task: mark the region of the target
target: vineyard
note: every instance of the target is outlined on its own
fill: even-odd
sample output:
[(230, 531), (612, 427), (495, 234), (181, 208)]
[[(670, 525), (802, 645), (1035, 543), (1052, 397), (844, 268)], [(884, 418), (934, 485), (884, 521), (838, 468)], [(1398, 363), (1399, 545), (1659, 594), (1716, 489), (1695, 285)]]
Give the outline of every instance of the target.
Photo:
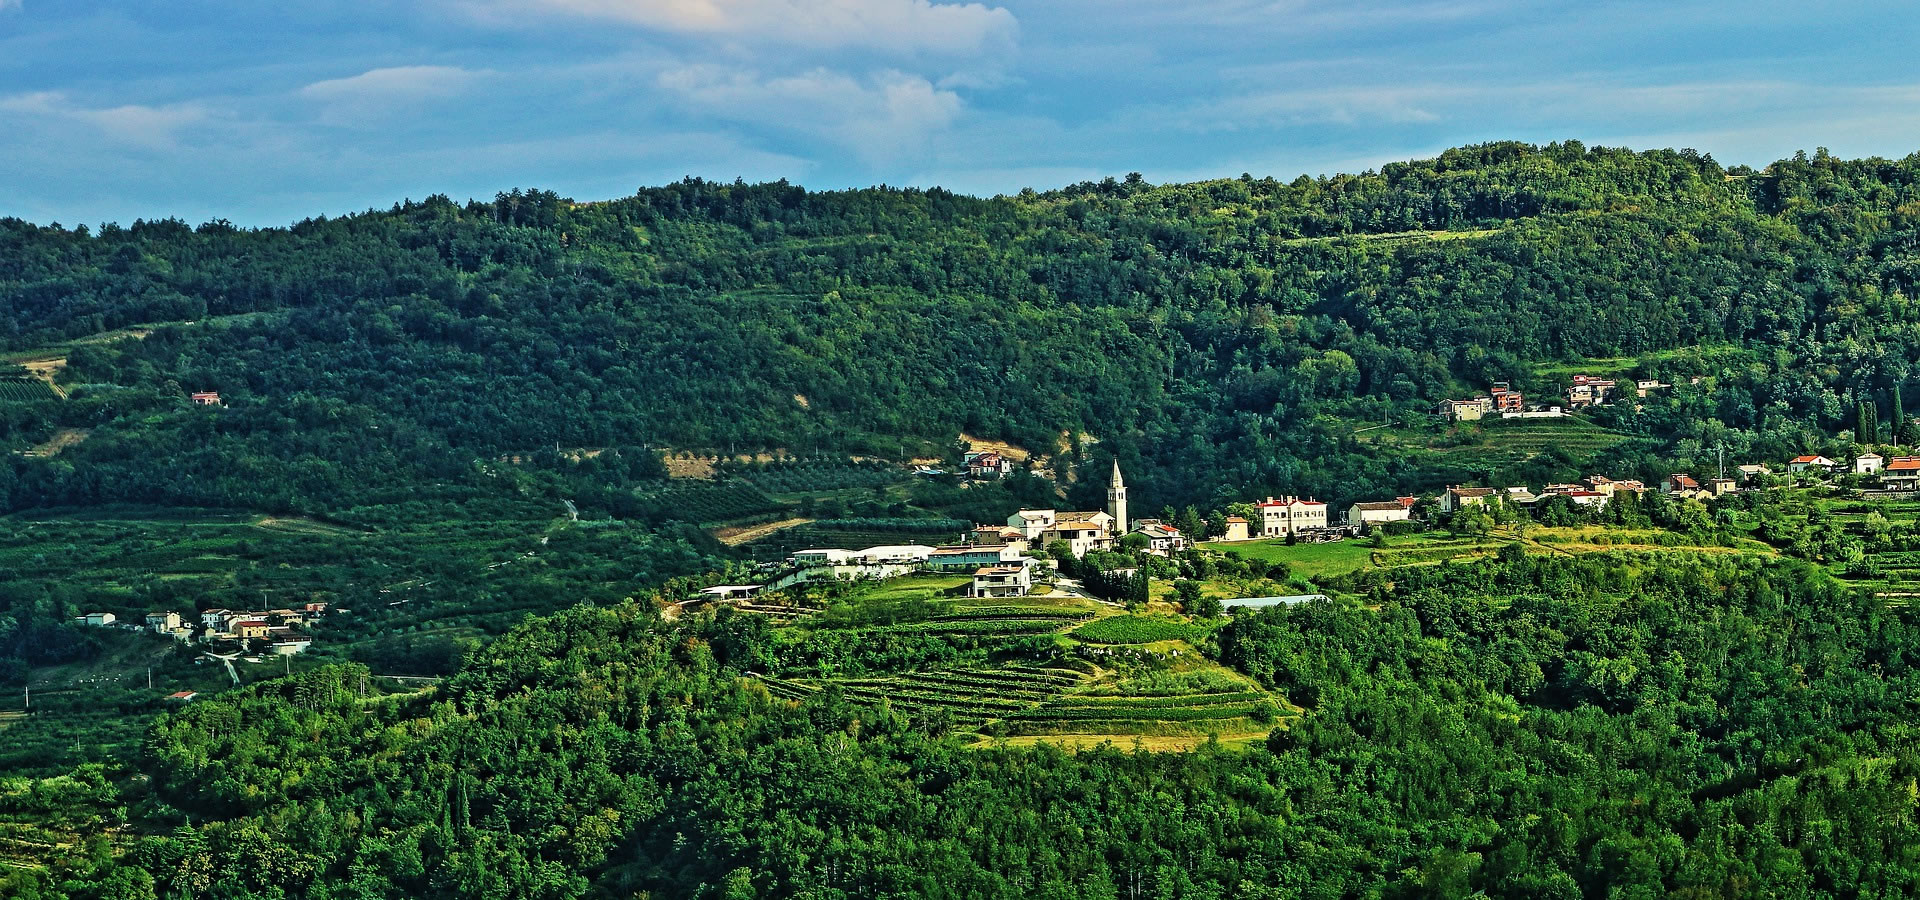
[(58, 396), (50, 385), (43, 381), (36, 379), (17, 377), (0, 378), (0, 402), (30, 402), (50, 400), (57, 400)]
[(679, 521), (700, 524), (720, 523), (779, 514), (786, 508), (755, 486), (740, 482), (716, 482), (680, 481), (637, 494), (640, 504), (639, 517), (651, 522)]
[(898, 482), (904, 477), (899, 468), (880, 462), (866, 462), (842, 459), (802, 459), (798, 460), (783, 460), (745, 466), (731, 472), (741, 480), (771, 494), (819, 492), (872, 488)]
[(1176, 640), (1196, 642), (1204, 638), (1207, 632), (1203, 627), (1173, 618), (1128, 615), (1121, 615), (1096, 620), (1081, 626), (1071, 633), (1073, 637), (1092, 643), (1111, 644), (1143, 644)]
[[(1290, 711), (1280, 698), (1250, 683), (1220, 676), (1208, 691), (1170, 695), (1107, 694), (1116, 687), (1112, 673), (1090, 674), (1051, 665), (1011, 664), (831, 681), (850, 700), (889, 707), (912, 718), (948, 718), (956, 727), (972, 728), (987, 736), (1126, 735), (1240, 733), (1270, 728)], [(770, 694), (784, 700), (800, 702), (827, 688), (828, 682), (769, 678), (764, 681)]]

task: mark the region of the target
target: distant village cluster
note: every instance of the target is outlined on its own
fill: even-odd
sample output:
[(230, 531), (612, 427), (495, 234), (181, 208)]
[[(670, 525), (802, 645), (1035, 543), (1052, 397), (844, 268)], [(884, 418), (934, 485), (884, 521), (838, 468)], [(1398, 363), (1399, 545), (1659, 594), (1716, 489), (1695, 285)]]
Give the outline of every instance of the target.
[[(765, 582), (706, 587), (700, 600), (748, 600), (760, 594), (811, 582), (892, 578), (917, 573), (966, 574), (971, 580), (960, 592), (978, 598), (1025, 596), (1059, 566), (1054, 552), (1079, 556), (1120, 549), (1169, 557), (1193, 547), (1197, 538), (1158, 518), (1129, 518), (1126, 485), (1116, 462), (1108, 484), (1105, 510), (1019, 509), (1003, 522), (975, 525), (960, 544), (941, 546), (913, 544), (850, 549), (811, 549), (796, 551)], [(1285, 539), (1291, 542), (1318, 542), (1350, 539), (1403, 522), (1416, 529), (1429, 510), (1445, 516), (1493, 502), (1525, 510), (1558, 497), (1580, 508), (1599, 509), (1618, 497), (1656, 491), (1672, 499), (1710, 499), (1757, 487), (1770, 475), (1862, 475), (1887, 491), (1920, 491), (1920, 457), (1886, 458), (1866, 452), (1844, 463), (1818, 455), (1802, 455), (1778, 469), (1759, 464), (1737, 465), (1730, 472), (1709, 477), (1673, 472), (1654, 484), (1593, 474), (1576, 482), (1546, 484), (1537, 490), (1527, 486), (1449, 486), (1437, 494), (1350, 503), (1344, 510), (1332, 510), (1326, 502), (1297, 496), (1267, 497), (1250, 504), (1253, 516), (1230, 515), (1204, 539), (1216, 543)], [(1669, 386), (1649, 379), (1623, 384), (1577, 375), (1568, 396), (1568, 405), (1606, 404), (1630, 385), (1636, 397)], [(1535, 414), (1519, 394), (1496, 385), (1492, 396), (1469, 401), (1466, 418), (1493, 412)], [(999, 453), (981, 452), (966, 455), (963, 470), (974, 479), (997, 479), (1015, 472), (1014, 461)]]
[[(979, 598), (1027, 596), (1039, 575), (1057, 568), (1059, 560), (1031, 555), (1047, 548), (1079, 557), (1129, 546), (1152, 555), (1171, 556), (1194, 547), (1194, 538), (1160, 518), (1130, 518), (1126, 483), (1116, 461), (1108, 483), (1106, 509), (1083, 511), (1022, 508), (1002, 522), (976, 525), (960, 545), (889, 545), (861, 549), (811, 549), (794, 552), (777, 575), (762, 583), (712, 586), (701, 592), (705, 600), (741, 600), (804, 583), (837, 580), (883, 579), (921, 572), (971, 575), (964, 595)], [(1367, 524), (1408, 519), (1416, 498), (1406, 497), (1384, 504), (1356, 504), (1347, 511), (1347, 524), (1333, 523), (1328, 504), (1311, 498), (1269, 497), (1252, 504), (1257, 517), (1227, 516), (1225, 533), (1212, 539), (1226, 542), (1286, 538), (1304, 541), (1334, 540), (1358, 535)], [(972, 478), (996, 478), (1012, 473), (1012, 462), (998, 453), (978, 453), (967, 456), (964, 467)]]
[(1521, 392), (1511, 389), (1509, 382), (1494, 382), (1486, 395), (1464, 399), (1441, 401), (1435, 413), (1452, 421), (1476, 421), (1496, 414), (1502, 418), (1553, 418), (1591, 407), (1611, 405), (1630, 390), (1636, 399), (1646, 399), (1652, 392), (1672, 387), (1655, 379), (1639, 379), (1625, 382), (1582, 374), (1574, 375), (1564, 394), (1564, 399), (1551, 403), (1529, 403)]
[(311, 601), (296, 609), (287, 608), (247, 611), (209, 608), (196, 618), (173, 611), (149, 612), (143, 622), (119, 620), (113, 612), (90, 612), (75, 618), (75, 624), (148, 632), (171, 637), (182, 643), (202, 645), (215, 652), (297, 654), (310, 648), (314, 640), (308, 630), (328, 612), (328, 603)]

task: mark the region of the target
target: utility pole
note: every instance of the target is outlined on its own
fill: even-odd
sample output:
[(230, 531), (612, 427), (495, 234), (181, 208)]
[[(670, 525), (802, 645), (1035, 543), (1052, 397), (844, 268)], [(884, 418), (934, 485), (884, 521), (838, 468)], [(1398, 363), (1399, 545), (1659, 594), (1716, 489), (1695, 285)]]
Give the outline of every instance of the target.
[(152, 667), (148, 665), (147, 670), (147, 687), (150, 691), (153, 688)]

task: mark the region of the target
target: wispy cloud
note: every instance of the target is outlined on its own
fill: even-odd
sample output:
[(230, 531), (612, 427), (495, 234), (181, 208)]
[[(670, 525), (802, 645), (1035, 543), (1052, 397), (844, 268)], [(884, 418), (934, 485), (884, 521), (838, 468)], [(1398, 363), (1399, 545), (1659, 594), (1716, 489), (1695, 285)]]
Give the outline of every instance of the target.
[(976, 2), (957, 3), (926, 0), (470, 0), (471, 7), (494, 16), (510, 17), (531, 12), (560, 13), (680, 33), (764, 39), (816, 47), (861, 47), (909, 54), (928, 51), (970, 53), (1010, 42), (1017, 35), (1017, 20), (1009, 10)]
[(347, 99), (372, 98), (420, 99), (449, 96), (464, 88), (477, 77), (478, 73), (457, 67), (422, 65), (373, 69), (354, 76), (320, 81), (306, 85), (300, 92), (303, 96), (329, 101)]
[(377, 119), (459, 95), (480, 78), (484, 73), (448, 66), (421, 65), (372, 69), (357, 75), (309, 83), (298, 91), (300, 96), (322, 104), (321, 120), (327, 124), (342, 125)]
[(665, 71), (657, 79), (658, 86), (705, 115), (748, 124), (772, 124), (831, 141), (866, 159), (885, 162), (924, 145), (929, 137), (952, 123), (966, 105), (956, 92), (938, 87), (919, 76), (888, 70), (863, 80), (844, 73), (823, 69), (774, 78), (714, 65), (693, 65)]
[(206, 121), (210, 112), (201, 104), (192, 102), (154, 106), (131, 104), (107, 107), (92, 107), (74, 102), (62, 91), (43, 91), (0, 97), (0, 110), (24, 116), (81, 123), (91, 126), (108, 137), (129, 144), (151, 149), (173, 147), (181, 130)]

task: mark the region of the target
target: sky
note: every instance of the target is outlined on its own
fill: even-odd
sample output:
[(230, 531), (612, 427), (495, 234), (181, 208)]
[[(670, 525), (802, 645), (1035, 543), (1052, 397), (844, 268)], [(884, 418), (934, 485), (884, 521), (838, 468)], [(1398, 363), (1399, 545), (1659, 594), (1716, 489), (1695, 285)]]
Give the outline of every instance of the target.
[(0, 0), (0, 215), (68, 225), (164, 217), (272, 226), (443, 193), (462, 200), (516, 187), (547, 188), (576, 199), (606, 199), (684, 177), (790, 181), (820, 190), (881, 184), (935, 186), (983, 196), (1141, 172), (1152, 182), (1356, 172), (1478, 141), (1578, 139), (1590, 145), (1694, 148), (1724, 162), (1756, 165), (1822, 146), (1839, 155), (1901, 157), (1920, 150), (1920, 67), (1911, 62), (1920, 4), (1899, 2), (1404, 0), (1000, 0), (310, 0)]

